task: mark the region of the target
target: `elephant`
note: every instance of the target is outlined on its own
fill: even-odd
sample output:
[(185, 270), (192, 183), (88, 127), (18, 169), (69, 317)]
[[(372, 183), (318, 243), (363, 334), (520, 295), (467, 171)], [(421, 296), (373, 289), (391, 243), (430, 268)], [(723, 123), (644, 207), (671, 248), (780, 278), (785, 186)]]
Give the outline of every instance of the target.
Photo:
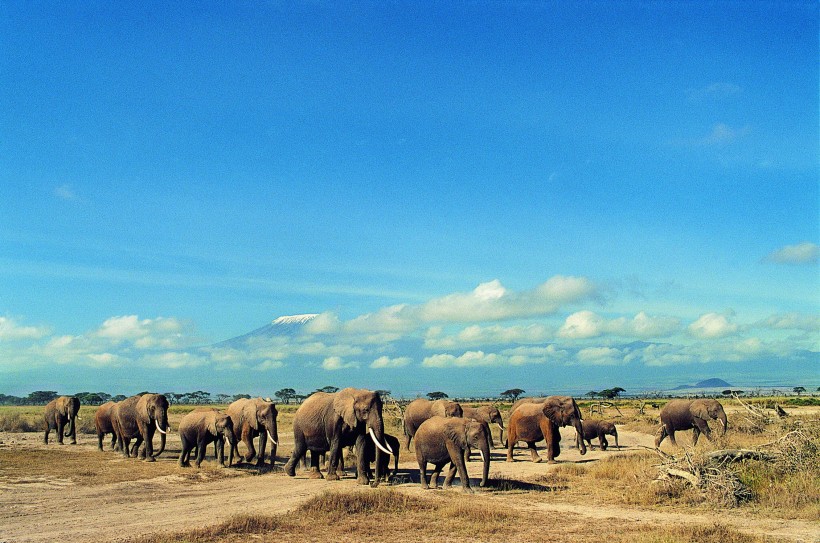
[(722, 425), (723, 429), (722, 436), (727, 432), (727, 418), (722, 405), (715, 399), (698, 399), (694, 400), (676, 399), (669, 402), (663, 407), (660, 414), (661, 426), (655, 441), (655, 447), (659, 447), (664, 438), (668, 436), (673, 445), (677, 446), (675, 438), (675, 431), (693, 429), (693, 445), (696, 445), (701, 432), (705, 434), (708, 439), (712, 441), (711, 430), (706, 422), (710, 419), (717, 419)]
[[(499, 442), (503, 442), (503, 434), (504, 426), (501, 414), (497, 407), (493, 406), (481, 406), (476, 408), (470, 407), (463, 407), (463, 417), (481, 422), (486, 422), (488, 425), (495, 422), (499, 427)], [(491, 445), (494, 446), (492, 435), (490, 435)]]
[[(530, 450), (533, 462), (541, 462), (534, 444), (542, 439), (546, 440), (548, 463), (555, 463), (555, 459), (560, 453), (560, 434), (559, 427), (570, 425), (574, 426), (578, 435), (583, 435), (582, 416), (579, 408), (573, 398), (566, 396), (552, 396), (545, 398), (544, 403), (522, 403), (512, 412), (508, 425), (508, 447), (507, 462), (513, 462), (513, 449), (518, 441), (523, 441), (527, 443)], [(586, 454), (586, 448), (582, 440), (579, 448), (581, 456)]]
[(113, 425), (112, 416), (112, 412), (115, 402), (109, 401), (99, 406), (95, 414), (95, 425), (97, 433), (99, 450), (103, 452), (103, 440), (106, 433), (112, 433), (111, 446), (112, 450), (117, 450), (117, 433)]
[(183, 416), (178, 429), (182, 446), (179, 461), (180, 467), (188, 466), (192, 449), (197, 448), (196, 464), (199, 468), (205, 456), (207, 445), (212, 442), (215, 444), (216, 455), (220, 465), (225, 467), (224, 449), (226, 439), (230, 445), (230, 454), (228, 466), (232, 465), (237, 443), (232, 420), (227, 414), (215, 409), (197, 409)]
[[(164, 395), (147, 393), (142, 395), (133, 396), (119, 402), (112, 407), (112, 419), (115, 419), (114, 425), (118, 440), (118, 445), (126, 458), (139, 452), (139, 457), (152, 463), (165, 449), (167, 433), (170, 429), (167, 413), (169, 404)], [(152, 441), (155, 430), (160, 431), (160, 450), (154, 455)], [(137, 438), (132, 452), (129, 448), (131, 438)], [(142, 450), (138, 447), (144, 443)]]
[(423, 422), (415, 433), (415, 451), (420, 471), (420, 482), (423, 489), (428, 489), (427, 462), (434, 464), (434, 470), (430, 477), (430, 485), (438, 489), (438, 477), (444, 465), (450, 463), (450, 469), (444, 481), (444, 489), (449, 488), (457, 471), (462, 484), (463, 492), (473, 493), (466, 468), (465, 455), (467, 447), (473, 447), (479, 450), (483, 459), (483, 468), (480, 486), (484, 487), (487, 483), (490, 464), (489, 436), (487, 432), (485, 423), (463, 418), (434, 416)]
[[(78, 398), (67, 396), (61, 396), (51, 401), (45, 406), (44, 417), (46, 424), (44, 439), (44, 443), (48, 445), (48, 438), (49, 434), (52, 429), (56, 430), (57, 438), (59, 444), (63, 445), (63, 437), (71, 437), (71, 444), (77, 444), (76, 435), (76, 420), (80, 407), (80, 402)], [(64, 430), (67, 423), (68, 429)]]
[(432, 416), (459, 417), (463, 417), (463, 408), (459, 403), (443, 399), (432, 401), (424, 399), (416, 399), (407, 406), (404, 413), (405, 448), (409, 451), (410, 442), (419, 426), (426, 420)]
[(583, 434), (577, 434), (576, 443), (580, 449), (580, 441), (586, 441), (592, 449), (591, 439), (598, 438), (601, 450), (606, 450), (608, 446), (608, 442), (605, 435), (609, 435), (614, 436), (616, 447), (619, 448), (617, 428), (613, 422), (594, 419), (587, 419), (583, 421)]
[[(376, 461), (376, 448), (375, 443), (371, 440), (365, 440), (364, 445), (364, 453), (366, 465), (366, 474), (368, 479), (373, 479), (373, 474), (370, 468), (370, 464)], [(394, 465), (392, 476), (394, 476), (398, 471), (400, 443), (398, 438), (392, 435), (385, 433), (384, 440), (387, 446), (393, 451)], [(380, 456), (380, 464), (377, 471), (381, 474), (382, 480), (388, 481), (391, 475), (389, 464), (390, 464), (390, 454), (384, 454)]]
[(232, 419), (233, 428), (237, 438), (244, 443), (247, 451), (244, 457), (245, 462), (250, 463), (257, 454), (253, 444), (253, 438), (259, 435), (259, 450), (257, 462), (257, 466), (263, 466), (268, 437), (271, 442), (271, 468), (274, 465), (278, 446), (278, 429), (277, 422), (278, 412), (274, 403), (260, 398), (253, 399), (239, 399), (230, 404), (226, 410), (226, 414)]
[(339, 480), (338, 467), (343, 447), (355, 446), (357, 462), (357, 482), (364, 485), (369, 483), (364, 451), (364, 444), (368, 434), (373, 441), (377, 449), (375, 453), (376, 473), (372, 486), (377, 487), (380, 479), (381, 454), (395, 454), (384, 442), (384, 424), (382, 414), (382, 400), (378, 393), (364, 389), (346, 388), (334, 393), (316, 392), (304, 401), (295, 414), (293, 422), (294, 448), (291, 456), (283, 470), (290, 476), (294, 476), (297, 462), (309, 449), (312, 459), (311, 478), (322, 478), (319, 468), (319, 454), (329, 452), (328, 480)]

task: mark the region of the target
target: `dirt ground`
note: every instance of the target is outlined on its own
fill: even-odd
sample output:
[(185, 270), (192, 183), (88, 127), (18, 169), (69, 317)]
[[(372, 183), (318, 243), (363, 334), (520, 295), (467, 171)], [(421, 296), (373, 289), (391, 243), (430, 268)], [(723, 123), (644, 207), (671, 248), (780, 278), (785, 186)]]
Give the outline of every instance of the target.
[[(122, 458), (118, 453), (97, 451), (95, 435), (80, 435), (80, 445), (43, 445), (41, 433), (0, 433), (0, 543), (47, 542), (125, 541), (134, 537), (166, 532), (174, 532), (216, 524), (236, 514), (275, 514), (290, 511), (309, 498), (325, 491), (358, 488), (351, 472), (341, 481), (313, 480), (300, 471), (293, 479), (281, 473), (281, 466), (292, 446), (287, 440), (280, 445), (276, 470), (260, 474), (254, 469), (221, 469), (210, 467), (181, 469), (176, 466), (179, 444), (171, 434), (166, 451), (155, 465), (158, 476), (93, 485), (78, 484), (72, 479), (52, 477), (48, 475), (26, 476), (12, 470), (6, 454), (13, 450), (58, 451), (58, 457), (84, 455), (88, 458), (87, 470), (93, 472), (106, 465), (120, 469), (124, 466), (143, 467), (145, 462)], [(534, 500), (528, 498), (527, 492), (488, 492), (478, 489), (473, 499), (484, 500), (501, 508), (514, 506), (522, 511), (579, 515), (597, 521), (613, 519), (623, 522), (655, 525), (673, 522), (709, 525), (718, 522), (742, 532), (795, 541), (820, 542), (820, 523), (795, 520), (761, 518), (729, 510), (708, 514), (608, 505), (585, 506), (563, 500), (559, 497)], [(594, 462), (613, 455), (627, 454), (653, 445), (653, 436), (636, 432), (620, 431), (621, 449), (591, 450), (585, 456), (565, 445), (574, 442), (574, 430), (567, 428), (563, 433), (561, 463)], [(515, 463), (505, 463), (506, 449), (493, 449), (490, 477), (525, 481), (556, 469), (556, 465), (530, 462), (528, 451), (518, 449)], [(398, 481), (391, 488), (418, 495), (424, 495), (418, 483), (418, 466), (412, 453), (402, 450)], [(477, 489), (481, 464), (475, 460), (467, 466)], [(461, 492), (457, 487), (445, 492)]]

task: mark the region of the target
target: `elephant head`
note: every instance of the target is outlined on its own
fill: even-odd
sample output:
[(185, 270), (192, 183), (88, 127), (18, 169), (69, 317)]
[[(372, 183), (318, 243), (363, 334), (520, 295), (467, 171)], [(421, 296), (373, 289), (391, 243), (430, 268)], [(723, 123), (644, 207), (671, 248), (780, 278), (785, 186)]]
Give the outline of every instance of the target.
[[(208, 429), (214, 436), (220, 436), (230, 444), (230, 451), (228, 466), (231, 466), (233, 461), (234, 455), (238, 442), (235, 433), (232, 420), (227, 414), (219, 413), (215, 417), (212, 427)], [(220, 460), (224, 463), (224, 455)]]
[(353, 430), (363, 424), (364, 429), (373, 441), (376, 447), (376, 478), (374, 486), (378, 484), (380, 476), (379, 468), (382, 454), (392, 455), (393, 452), (384, 440), (384, 425), (382, 415), (382, 400), (377, 392), (363, 389), (346, 388), (337, 392), (333, 400), (333, 410), (346, 426)]
[[(582, 416), (580, 410), (575, 401), (572, 397), (564, 396), (553, 396), (546, 399), (544, 404), (543, 411), (553, 424), (558, 427), (571, 426), (575, 428), (578, 435), (583, 436)], [(581, 455), (587, 454), (586, 447), (582, 438), (579, 451)], [(555, 434), (557, 439), (560, 439), (560, 435), (556, 430)]]
[(450, 437), (463, 449), (469, 447), (478, 449), (482, 458), (483, 465), (481, 487), (486, 486), (488, 478), (489, 469), (490, 465), (489, 428), (486, 422), (481, 422), (470, 420), (465, 425), (465, 433), (463, 437), (455, 435)]
[(717, 400), (711, 399), (698, 399), (691, 402), (690, 411), (693, 419), (701, 419), (704, 423), (710, 420), (718, 420), (722, 426), (722, 435), (725, 435), (727, 428), (727, 418), (722, 406)]
[(248, 405), (248, 409), (253, 409), (254, 412), (249, 414), (247, 418), (250, 422), (252, 428), (260, 433), (265, 432), (272, 443), (271, 457), (275, 457), (276, 448), (278, 445), (278, 431), (277, 422), (278, 412), (275, 405), (268, 401), (259, 401)]
[(449, 401), (445, 403), (444, 410), (444, 417), (463, 417), (463, 410), (461, 406), (458, 402)]
[(69, 423), (68, 427), (65, 431), (64, 436), (69, 437), (74, 436), (76, 432), (76, 426), (75, 421), (78, 415), (80, 407), (80, 402), (78, 398), (74, 397), (62, 397), (58, 399), (57, 409), (61, 414), (68, 419)]
[(145, 394), (140, 399), (138, 403), (138, 416), (142, 418), (148, 425), (154, 425), (160, 434), (160, 449), (152, 456), (156, 457), (160, 456), (165, 449), (167, 432), (170, 430), (167, 413), (169, 404), (165, 396), (161, 394)]

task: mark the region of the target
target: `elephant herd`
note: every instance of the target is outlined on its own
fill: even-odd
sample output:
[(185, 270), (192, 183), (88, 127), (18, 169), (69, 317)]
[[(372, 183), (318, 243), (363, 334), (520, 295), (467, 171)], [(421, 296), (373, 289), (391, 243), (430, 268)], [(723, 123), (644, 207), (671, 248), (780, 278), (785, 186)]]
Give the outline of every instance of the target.
[[(448, 488), (458, 473), (464, 492), (472, 492), (466, 468), (473, 448), (479, 452), (483, 465), (480, 487), (487, 485), (493, 441), (490, 424), (499, 426), (499, 439), (507, 448), (507, 462), (512, 462), (514, 449), (518, 442), (527, 443), (533, 463), (543, 461), (536, 451), (536, 442), (545, 441), (548, 462), (553, 463), (560, 453), (560, 427), (571, 426), (576, 430), (576, 444), (582, 456), (597, 438), (602, 451), (608, 447), (607, 435), (613, 436), (619, 449), (617, 428), (613, 422), (583, 418), (577, 403), (569, 396), (521, 398), (513, 404), (506, 427), (507, 441), (503, 440), (504, 424), (501, 413), (495, 406), (465, 407), (454, 401), (416, 399), (407, 406), (403, 414), (404, 448), (409, 451), (413, 440), (422, 488), (438, 488), (438, 477), (445, 465), (451, 464), (443, 485)], [(295, 476), (297, 463), (306, 461), (310, 452), (310, 477), (336, 480), (342, 476), (344, 448), (351, 447), (355, 450), (357, 483), (376, 486), (388, 477), (390, 456), (394, 457), (397, 470), (400, 443), (398, 438), (385, 433), (382, 400), (377, 392), (364, 389), (346, 388), (333, 393), (316, 392), (304, 401), (295, 413), (293, 421), (294, 448), (283, 469), (288, 476)], [(232, 465), (239, 440), (243, 442), (246, 452), (242, 459), (249, 463), (257, 457), (257, 466), (264, 466), (268, 439), (271, 443), (271, 467), (275, 461), (278, 444), (277, 409), (271, 401), (257, 398), (235, 400), (224, 412), (211, 408), (198, 408), (183, 416), (178, 429), (182, 446), (179, 461), (180, 467), (189, 465), (191, 455), (196, 451), (195, 462), (199, 468), (209, 444), (214, 443), (219, 464), (225, 466), (225, 441), (230, 445), (228, 465)], [(111, 447), (125, 455), (153, 461), (164, 451), (168, 430), (168, 401), (162, 394), (144, 394), (101, 405), (94, 414), (99, 447), (102, 451), (105, 434), (112, 434)], [(660, 414), (661, 423), (655, 442), (657, 448), (667, 435), (675, 446), (675, 432), (692, 429), (695, 445), (701, 432), (712, 440), (708, 420), (718, 420), (726, 433), (727, 421), (722, 405), (716, 400), (699, 399), (695, 400), (672, 400), (665, 405)], [(49, 403), (45, 409), (46, 432), (43, 440), (47, 444), (50, 430), (55, 430), (60, 444), (66, 436), (76, 443), (76, 420), (80, 405), (77, 398), (64, 396)], [(160, 449), (154, 453), (153, 438), (157, 431), (160, 435)], [(326, 476), (319, 471), (322, 456), (327, 459)], [(427, 464), (434, 466), (428, 483)], [(258, 436), (258, 452), (253, 442)], [(375, 462), (375, 475), (369, 466)]]

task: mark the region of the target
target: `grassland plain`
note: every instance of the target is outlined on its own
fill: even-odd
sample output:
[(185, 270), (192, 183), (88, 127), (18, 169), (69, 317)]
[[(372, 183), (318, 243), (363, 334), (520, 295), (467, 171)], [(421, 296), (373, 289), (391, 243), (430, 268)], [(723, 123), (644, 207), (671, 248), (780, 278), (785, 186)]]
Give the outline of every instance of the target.
[[(81, 412), (79, 446), (42, 445), (42, 407), (0, 407), (0, 542), (73, 541), (206, 542), (255, 541), (497, 541), (502, 538), (521, 541), (552, 540), (563, 541), (702, 542), (820, 541), (820, 470), (811, 455), (820, 444), (818, 407), (787, 407), (791, 417), (761, 425), (743, 407), (726, 400), (731, 432), (713, 442), (703, 440), (693, 449), (689, 436), (682, 436), (680, 450), (664, 442), (662, 451), (695, 460), (715, 448), (760, 448), (797, 432), (809, 438), (790, 449), (797, 462), (743, 462), (730, 469), (751, 492), (751, 498), (729, 506), (710, 491), (698, 490), (679, 478), (655, 483), (661, 459), (652, 449), (659, 409), (650, 407), (640, 413), (636, 402), (623, 401), (603, 414), (618, 424), (622, 449), (592, 450), (583, 457), (572, 446), (575, 430), (564, 428), (560, 463), (553, 465), (530, 463), (524, 450), (517, 453), (515, 463), (505, 463), (506, 449), (493, 449), (490, 487), (466, 496), (457, 487), (448, 491), (422, 491), (418, 483), (418, 469), (413, 452), (401, 451), (400, 473), (392, 484), (373, 489), (357, 487), (351, 473), (340, 482), (309, 480), (303, 472), (291, 479), (279, 471), (292, 447), (291, 425), (296, 406), (279, 406), (279, 454), (274, 470), (245, 465), (223, 470), (211, 459), (200, 468), (178, 468), (179, 440), (173, 433), (163, 456), (153, 464), (125, 458), (111, 451), (99, 452), (92, 432), (94, 407), (84, 406)], [(386, 431), (399, 435), (401, 426), (397, 409), (386, 408)], [(169, 416), (173, 430), (192, 406), (172, 406)], [(480, 474), (479, 462), (468, 465), (472, 476)]]

